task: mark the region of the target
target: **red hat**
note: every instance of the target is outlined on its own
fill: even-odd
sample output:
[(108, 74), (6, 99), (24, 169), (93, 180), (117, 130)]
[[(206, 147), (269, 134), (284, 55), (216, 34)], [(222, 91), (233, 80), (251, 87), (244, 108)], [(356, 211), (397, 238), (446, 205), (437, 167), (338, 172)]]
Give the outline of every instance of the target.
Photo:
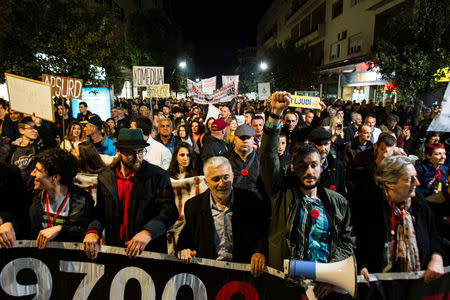
[(211, 126), (212, 131), (218, 131), (222, 130), (228, 126), (231, 125), (223, 120), (224, 119), (219, 118), (215, 120), (214, 120)]

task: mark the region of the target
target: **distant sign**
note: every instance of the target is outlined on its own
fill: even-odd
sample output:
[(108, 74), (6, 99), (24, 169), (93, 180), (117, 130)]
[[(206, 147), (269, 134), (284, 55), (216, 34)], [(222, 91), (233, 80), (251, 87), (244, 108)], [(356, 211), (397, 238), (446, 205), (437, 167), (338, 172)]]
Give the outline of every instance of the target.
[(75, 99), (82, 99), (82, 94), (83, 80), (74, 78), (57, 76), (54, 75), (42, 74), (42, 81), (46, 83), (51, 84), (52, 88), (52, 96), (59, 97)]
[(216, 76), (205, 79), (203, 79), (201, 80), (202, 88), (202, 92), (207, 95), (209, 95), (213, 93), (216, 88)]
[(270, 90), (270, 83), (268, 82), (266, 83), (258, 83), (258, 96), (259, 100), (264, 100), (268, 98), (271, 95)]
[(79, 102), (84, 101), (88, 106), (88, 110), (95, 114), (99, 115), (102, 120), (105, 121), (111, 116), (110, 112), (111, 108), (110, 92), (108, 88), (104, 87), (96, 87), (92, 88), (91, 87), (87, 88), (83, 88), (82, 99), (72, 99), (72, 115), (76, 119), (79, 112)]
[(137, 66), (133, 66), (133, 83), (134, 87), (142, 87), (155, 86), (159, 86), (164, 84), (164, 67)]
[(170, 85), (168, 84), (163, 84), (165, 85), (157, 86), (150, 86), (150, 97), (155, 98), (169, 98), (170, 96)]
[(10, 106), (11, 109), (22, 113), (31, 114), (35, 113), (37, 117), (53, 122), (54, 122), (54, 108), (52, 98), (52, 91), (51, 85), (46, 83), (11, 74), (5, 73), (5, 77), (9, 96)]
[(441, 105), (442, 107), (441, 113), (434, 119), (432, 121), (430, 125), (427, 130), (428, 131), (449, 132), (450, 132), (450, 83), (449, 83), (444, 94), (443, 100)]

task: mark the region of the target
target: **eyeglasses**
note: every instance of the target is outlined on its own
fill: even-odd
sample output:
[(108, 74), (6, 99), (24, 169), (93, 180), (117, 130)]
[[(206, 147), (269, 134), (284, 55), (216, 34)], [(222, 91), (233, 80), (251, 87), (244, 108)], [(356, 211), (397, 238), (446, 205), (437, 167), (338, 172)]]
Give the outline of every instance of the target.
[(37, 127), (35, 126), (28, 126), (30, 127), (26, 127), (23, 129), (36, 130), (37, 130)]
[(128, 157), (135, 157), (136, 155), (139, 156), (144, 156), (147, 152), (146, 148), (141, 148), (143, 149), (135, 150), (137, 151), (130, 149), (120, 149), (119, 152)]

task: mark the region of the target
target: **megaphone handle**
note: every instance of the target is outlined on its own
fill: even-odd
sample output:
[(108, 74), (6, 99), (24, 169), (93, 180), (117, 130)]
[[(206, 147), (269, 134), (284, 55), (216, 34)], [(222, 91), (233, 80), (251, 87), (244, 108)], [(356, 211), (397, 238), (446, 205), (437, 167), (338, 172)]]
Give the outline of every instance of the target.
[(303, 280), (302, 279), (301, 284), (305, 291), (306, 295), (308, 298), (308, 300), (317, 300), (317, 297), (315, 296), (314, 289), (316, 283), (314, 281), (310, 280)]

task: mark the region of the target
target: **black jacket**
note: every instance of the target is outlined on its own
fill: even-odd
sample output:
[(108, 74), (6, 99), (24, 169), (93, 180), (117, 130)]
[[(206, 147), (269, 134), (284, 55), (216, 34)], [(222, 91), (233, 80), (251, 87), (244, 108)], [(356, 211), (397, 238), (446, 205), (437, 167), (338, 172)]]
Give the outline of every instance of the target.
[(346, 196), (346, 172), (345, 168), (343, 164), (339, 159), (335, 158), (330, 154), (327, 157), (328, 164), (327, 168), (322, 171), (319, 183), (319, 186), (335, 191), (344, 196)]
[[(147, 245), (146, 250), (150, 251), (163, 252), (167, 252), (166, 237), (165, 232), (174, 224), (178, 217), (178, 212), (176, 207), (174, 194), (168, 174), (162, 169), (154, 165), (148, 163), (144, 160), (140, 168), (135, 174), (130, 196), (130, 202), (128, 212), (128, 236), (130, 239), (136, 234), (143, 230), (148, 230), (152, 236), (152, 241)], [(100, 173), (98, 179), (97, 202), (95, 213), (95, 218), (89, 225), (88, 230), (94, 230), (101, 234), (105, 228), (105, 240), (107, 245), (124, 246), (120, 238), (120, 225), (122, 221), (122, 217), (120, 211), (116, 178), (114, 166), (110, 166)]]
[(25, 237), (28, 226), (28, 211), (31, 201), (31, 193), (27, 192), (21, 175), (18, 169), (12, 165), (2, 161), (0, 161), (0, 189), (1, 193), (0, 202), (0, 217), (3, 221), (3, 223), (10, 222), (12, 223), (17, 239), (21, 239)]
[[(243, 189), (247, 189), (255, 192), (259, 192), (258, 188), (264, 188), (262, 185), (258, 187), (258, 181), (260, 181), (259, 162), (256, 151), (252, 151), (252, 152), (247, 158), (245, 163), (238, 154), (234, 150), (230, 150), (227, 154), (226, 157), (229, 161), (232, 167), (232, 170), (234, 174), (234, 179), (233, 186)], [(248, 173), (247, 175), (243, 176), (241, 171), (245, 169)], [(253, 161), (249, 168), (249, 162), (253, 157)]]
[[(70, 196), (69, 201), (69, 215), (67, 220), (62, 226), (62, 230), (54, 240), (56, 241), (73, 242), (81, 242), (85, 235), (88, 224), (92, 217), (94, 202), (90, 194), (79, 187), (72, 184), (69, 187)], [(30, 238), (36, 239), (40, 230), (45, 229), (41, 226), (43, 221), (42, 217), (45, 213), (45, 202), (46, 197), (44, 191), (37, 191), (34, 195), (32, 203), (29, 210), (31, 226), (31, 234)]]
[(224, 141), (216, 138), (211, 135), (209, 135), (204, 137), (203, 142), (203, 147), (201, 153), (201, 158), (203, 165), (210, 157), (215, 156), (225, 156), (228, 151), (228, 147)]
[[(258, 253), (267, 254), (268, 219), (265, 213), (267, 210), (256, 197), (254, 193), (243, 189), (233, 188), (234, 201), (232, 221), (233, 243), (233, 262), (250, 263), (251, 257), (254, 253)], [(184, 208), (186, 223), (179, 237), (177, 248), (178, 250), (189, 249), (197, 251), (197, 257), (216, 259), (217, 257), (214, 238), (214, 221), (211, 213), (210, 204), (210, 189), (187, 201)]]
[[(357, 193), (353, 194), (353, 206), (352, 214), (354, 222), (354, 228), (357, 238), (357, 245), (356, 252), (359, 270), (367, 266), (369, 273), (378, 273), (383, 271), (383, 262), (384, 244), (388, 240), (390, 228), (390, 224), (389, 205), (384, 198), (383, 191), (375, 185), (375, 181), (369, 181), (364, 186), (360, 186)], [(418, 245), (421, 267), (422, 269), (426, 269), (429, 261), (433, 252), (439, 252), (445, 258), (442, 248), (442, 243), (437, 234), (435, 227), (433, 214), (422, 194), (416, 190), (416, 196), (412, 198), (411, 213), (415, 221), (414, 226)]]

